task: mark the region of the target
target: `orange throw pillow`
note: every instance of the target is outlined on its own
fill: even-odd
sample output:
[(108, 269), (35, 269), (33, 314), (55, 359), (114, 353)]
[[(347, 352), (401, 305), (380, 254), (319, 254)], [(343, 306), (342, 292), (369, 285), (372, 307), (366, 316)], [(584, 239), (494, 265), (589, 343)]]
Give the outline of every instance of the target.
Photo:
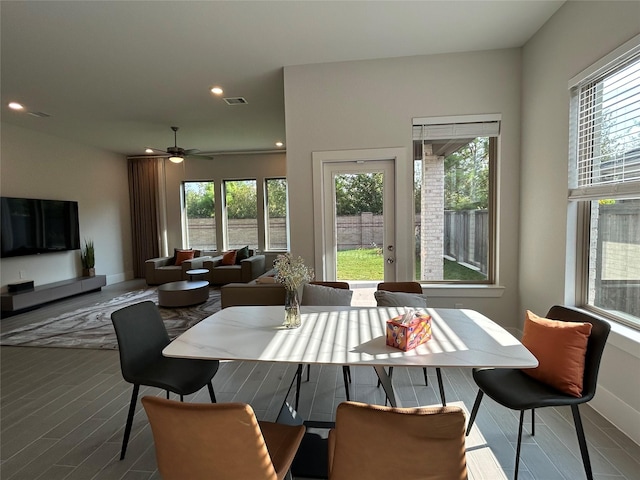
[(544, 383), (572, 396), (578, 397), (582, 396), (585, 354), (592, 325), (588, 323), (559, 321), (540, 317), (527, 310), (522, 341), (523, 345), (529, 349), (538, 360), (539, 366), (532, 369), (523, 369), (524, 373), (539, 381)]
[(237, 251), (233, 250), (223, 254), (223, 257), (221, 263), (223, 265), (234, 265), (236, 261)]
[(185, 260), (189, 260), (194, 258), (195, 252), (192, 250), (178, 250), (174, 253), (176, 254), (175, 259), (175, 264), (176, 266), (180, 266)]

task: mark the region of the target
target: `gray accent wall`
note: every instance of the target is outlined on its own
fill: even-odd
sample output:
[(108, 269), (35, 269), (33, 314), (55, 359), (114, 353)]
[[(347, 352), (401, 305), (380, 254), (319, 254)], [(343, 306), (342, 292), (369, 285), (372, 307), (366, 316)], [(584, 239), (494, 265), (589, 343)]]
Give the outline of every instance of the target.
[[(123, 156), (12, 125), (2, 123), (1, 162), (0, 188), (2, 196), (8, 196), (78, 201), (80, 240), (93, 239), (96, 251), (96, 273), (106, 275), (108, 284), (120, 282), (132, 278), (131, 233), (128, 184), (126, 160)], [(0, 261), (2, 291), (6, 291), (7, 285), (24, 279), (33, 280), (36, 286), (82, 276), (79, 250), (66, 252), (6, 258)]]
[[(500, 50), (284, 67), (287, 140), (287, 172), (291, 196), (296, 200), (290, 204), (292, 252), (306, 259), (314, 259), (313, 229), (312, 152), (403, 147), (406, 151), (407, 172), (413, 172), (412, 145), (412, 118), (419, 117), (489, 114), (502, 114), (498, 175), (500, 197), (498, 203), (499, 241), (498, 275), (501, 294), (488, 297), (479, 291), (443, 289), (429, 292), (430, 305), (444, 307), (463, 306), (481, 311), (509, 329), (518, 325), (518, 246), (521, 49)], [(414, 235), (411, 229), (396, 231), (396, 262), (401, 261), (401, 256), (413, 255), (412, 237), (405, 249), (406, 237)], [(401, 180), (398, 190), (404, 205), (412, 205), (412, 174)], [(403, 210), (396, 207), (396, 220), (403, 215), (413, 224), (410, 207)]]
[[(565, 3), (523, 48), (521, 184), (519, 278), (520, 311), (546, 312), (551, 304), (574, 302), (574, 286), (576, 217), (568, 209), (569, 93), (568, 82), (582, 71), (636, 35), (640, 33), (640, 2), (582, 2), (570, 1)], [(639, 444), (640, 437), (640, 333), (614, 325), (602, 362), (598, 391), (591, 405)]]

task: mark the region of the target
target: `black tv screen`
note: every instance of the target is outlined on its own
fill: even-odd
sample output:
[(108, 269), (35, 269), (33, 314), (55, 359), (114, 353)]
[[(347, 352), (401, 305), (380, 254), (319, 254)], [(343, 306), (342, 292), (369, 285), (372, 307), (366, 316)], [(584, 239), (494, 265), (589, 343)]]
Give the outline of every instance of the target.
[(0, 231), (1, 257), (20, 256), (80, 249), (78, 213), (78, 202), (70, 201), (0, 197), (1, 226)]

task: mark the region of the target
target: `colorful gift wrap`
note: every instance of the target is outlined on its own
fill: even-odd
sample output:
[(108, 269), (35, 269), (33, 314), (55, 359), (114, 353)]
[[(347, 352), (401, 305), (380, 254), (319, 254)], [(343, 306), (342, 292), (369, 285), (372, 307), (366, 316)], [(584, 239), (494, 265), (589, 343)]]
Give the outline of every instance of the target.
[(431, 320), (431, 316), (425, 313), (417, 313), (411, 321), (405, 324), (401, 323), (403, 315), (387, 320), (386, 344), (404, 351), (409, 351), (426, 342), (432, 337)]

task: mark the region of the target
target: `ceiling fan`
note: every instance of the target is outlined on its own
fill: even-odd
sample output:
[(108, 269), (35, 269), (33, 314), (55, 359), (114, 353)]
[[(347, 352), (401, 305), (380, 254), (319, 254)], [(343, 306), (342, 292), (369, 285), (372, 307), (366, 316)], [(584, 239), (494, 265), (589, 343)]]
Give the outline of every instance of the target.
[(183, 149), (177, 145), (177, 132), (180, 128), (176, 126), (171, 127), (174, 133), (174, 146), (170, 146), (165, 150), (152, 149), (155, 150), (165, 152), (168, 156), (169, 160), (174, 163), (180, 163), (187, 157), (196, 157), (203, 158), (212, 159), (213, 157), (205, 155), (199, 154), (200, 150), (196, 149)]

